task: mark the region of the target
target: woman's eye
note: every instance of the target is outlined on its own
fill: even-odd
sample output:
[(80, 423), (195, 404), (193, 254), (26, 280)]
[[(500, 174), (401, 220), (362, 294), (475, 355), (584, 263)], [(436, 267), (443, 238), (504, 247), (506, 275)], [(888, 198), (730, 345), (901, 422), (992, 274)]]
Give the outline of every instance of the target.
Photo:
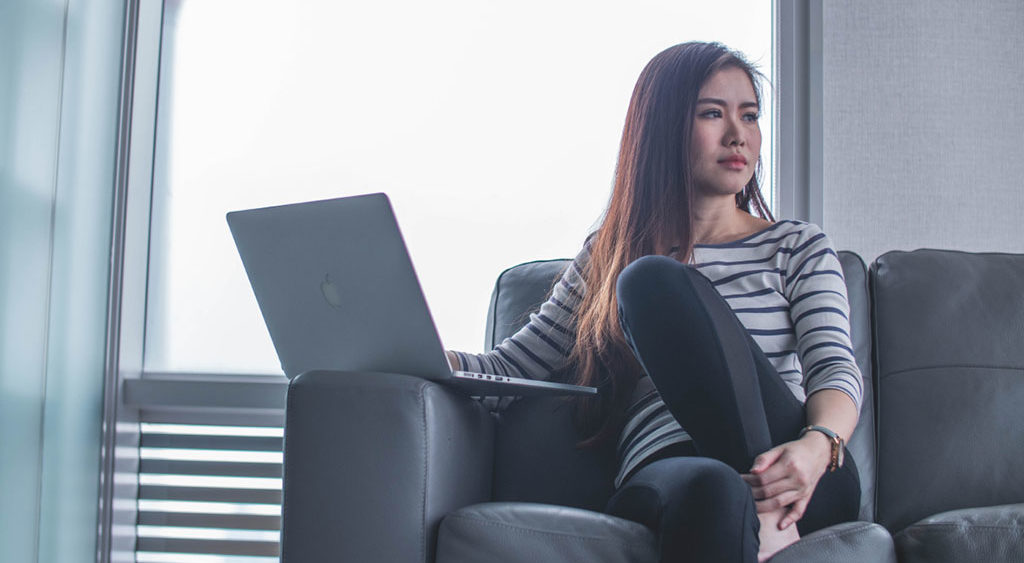
[(715, 109), (711, 109), (705, 111), (701, 113), (701, 117), (714, 118), (719, 118), (723, 116), (721, 110)]
[(751, 112), (753, 113), (748, 113), (744, 115), (744, 119), (748, 121), (756, 122), (759, 118), (759, 114), (755, 112)]

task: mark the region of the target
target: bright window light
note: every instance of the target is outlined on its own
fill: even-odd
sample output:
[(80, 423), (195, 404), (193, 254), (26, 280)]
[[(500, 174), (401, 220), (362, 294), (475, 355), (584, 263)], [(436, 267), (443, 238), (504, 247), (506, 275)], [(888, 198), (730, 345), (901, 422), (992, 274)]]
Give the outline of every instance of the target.
[(273, 516), (281, 516), (281, 506), (276, 504), (238, 503), (191, 501), (180, 501), (139, 499), (137, 507), (140, 512), (157, 512), (199, 514), (242, 515)]
[(151, 552), (140, 551), (135, 553), (135, 563), (279, 563), (280, 559), (276, 557), (244, 556), (212, 555), (189, 553)]
[(270, 531), (191, 527), (164, 526), (136, 525), (137, 535), (141, 538), (191, 539), (206, 540), (250, 541), (277, 542), (280, 537), (280, 532), (276, 530)]
[(140, 423), (140, 429), (143, 434), (149, 434), (207, 436), (259, 437), (283, 437), (283, 428), (273, 427), (231, 426), (197, 425), (154, 423)]
[[(166, 3), (147, 315), (146, 371), (281, 374), (281, 370), (223, 217), (231, 210), (380, 191), (389, 193), (441, 337), (447, 348), (482, 352), (486, 312), (494, 279), (506, 267), (529, 260), (574, 256), (607, 204), (626, 107), (636, 78), (648, 60), (664, 48), (687, 40), (717, 40), (743, 52), (770, 76), (772, 2), (753, 0), (728, 2), (531, 0), (509, 3), (470, 0), (347, 2), (320, 0), (184, 0)], [(770, 179), (771, 93), (767, 88), (762, 120), (764, 180)]]
[(228, 450), (213, 450), (182, 448), (163, 448), (141, 447), (139, 451), (139, 458), (145, 460), (190, 461), (234, 462), (249, 463), (283, 463), (283, 452)]
[(145, 486), (195, 487), (243, 489), (281, 490), (283, 481), (279, 478), (236, 477), (193, 475), (149, 474), (139, 474), (139, 484)]

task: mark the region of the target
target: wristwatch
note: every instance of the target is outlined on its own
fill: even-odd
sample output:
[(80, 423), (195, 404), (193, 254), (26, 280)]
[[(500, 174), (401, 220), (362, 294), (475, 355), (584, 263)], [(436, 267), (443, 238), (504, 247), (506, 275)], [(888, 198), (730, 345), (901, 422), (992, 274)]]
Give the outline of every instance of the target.
[(829, 467), (829, 472), (833, 472), (843, 464), (844, 458), (844, 440), (835, 432), (823, 426), (817, 425), (809, 425), (802, 429), (799, 434), (798, 438), (802, 438), (808, 431), (815, 431), (823, 434), (831, 441), (831, 459)]

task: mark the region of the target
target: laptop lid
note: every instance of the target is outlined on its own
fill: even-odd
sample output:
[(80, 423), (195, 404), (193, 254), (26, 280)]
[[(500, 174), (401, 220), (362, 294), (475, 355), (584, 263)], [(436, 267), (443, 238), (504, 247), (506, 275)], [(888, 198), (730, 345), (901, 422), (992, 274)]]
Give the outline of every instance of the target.
[(286, 376), (291, 378), (303, 372), (316, 369), (402, 373), (432, 379), (446, 379), (452, 373), (386, 194), (374, 194), (240, 211), (228, 213), (227, 220)]

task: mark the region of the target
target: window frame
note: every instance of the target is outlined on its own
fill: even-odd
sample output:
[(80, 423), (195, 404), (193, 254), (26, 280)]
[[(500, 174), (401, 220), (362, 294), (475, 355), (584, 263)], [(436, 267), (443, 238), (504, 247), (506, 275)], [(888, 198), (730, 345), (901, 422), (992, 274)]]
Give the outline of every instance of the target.
[[(156, 122), (160, 110), (159, 89), (165, 3), (179, 0), (125, 0), (124, 57), (113, 228), (107, 360), (104, 403), (97, 561), (106, 562), (133, 557), (136, 544), (140, 421), (174, 421), (181, 412), (188, 412), (192, 421), (205, 424), (236, 424), (242, 414), (254, 425), (283, 425), (287, 379), (263, 375), (147, 373), (143, 369), (154, 172), (159, 156), (156, 152)], [(772, 82), (775, 86), (772, 151), (776, 216), (822, 222), (822, 0), (773, 0)]]

